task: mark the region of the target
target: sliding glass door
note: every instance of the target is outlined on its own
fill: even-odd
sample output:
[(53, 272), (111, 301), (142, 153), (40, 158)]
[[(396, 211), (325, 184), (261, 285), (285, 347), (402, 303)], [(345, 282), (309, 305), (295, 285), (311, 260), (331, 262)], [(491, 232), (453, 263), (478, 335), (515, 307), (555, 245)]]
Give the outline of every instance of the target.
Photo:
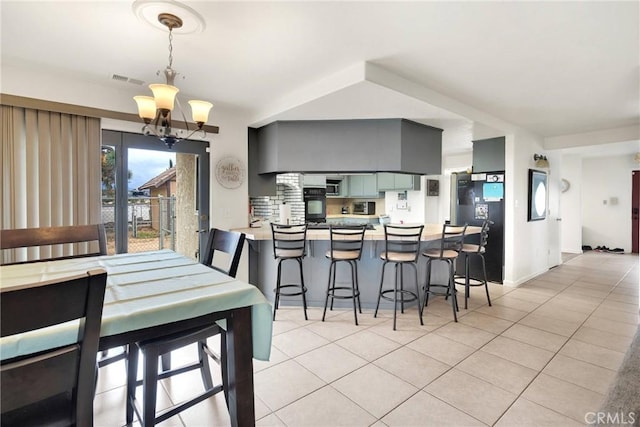
[(199, 230), (207, 230), (209, 225), (209, 164), (208, 141), (182, 141), (169, 150), (163, 143), (151, 136), (116, 131), (102, 130), (102, 217), (106, 227), (109, 253), (139, 252), (161, 249), (171, 249), (197, 260), (205, 244), (206, 234)]

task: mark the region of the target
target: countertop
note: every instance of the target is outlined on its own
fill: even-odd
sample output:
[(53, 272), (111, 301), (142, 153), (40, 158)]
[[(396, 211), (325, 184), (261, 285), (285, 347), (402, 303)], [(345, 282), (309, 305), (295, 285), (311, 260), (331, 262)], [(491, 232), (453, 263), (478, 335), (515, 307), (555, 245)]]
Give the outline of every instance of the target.
[[(272, 240), (271, 228), (267, 222), (261, 228), (237, 228), (232, 230), (245, 233), (247, 239), (256, 241), (265, 240)], [(440, 239), (442, 235), (442, 224), (425, 224), (422, 236), (422, 241), (431, 241)], [(366, 230), (364, 240), (384, 240), (384, 229), (382, 225), (375, 225), (373, 230)], [(307, 230), (307, 240), (329, 240), (329, 230), (326, 229), (322, 230)], [(467, 228), (467, 234), (476, 234), (480, 232), (481, 227), (471, 226)]]
[(328, 219), (340, 219), (344, 218), (355, 219), (360, 219), (364, 220), (377, 219), (379, 218), (379, 215), (369, 215), (349, 214), (327, 214), (326, 217)]

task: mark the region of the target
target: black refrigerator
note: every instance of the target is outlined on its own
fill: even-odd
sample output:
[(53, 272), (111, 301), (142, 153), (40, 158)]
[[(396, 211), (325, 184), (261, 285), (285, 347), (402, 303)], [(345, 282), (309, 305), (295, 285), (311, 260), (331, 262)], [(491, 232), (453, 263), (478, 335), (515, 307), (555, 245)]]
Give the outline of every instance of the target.
[[(504, 265), (504, 171), (484, 173), (453, 173), (451, 177), (451, 223), (461, 225), (466, 223), (471, 226), (481, 226), (484, 220), (488, 218), (493, 224), (490, 228), (485, 253), (485, 258), (488, 281), (503, 283)], [(470, 257), (470, 277), (482, 278), (482, 269), (480, 257)], [(464, 265), (460, 257), (455, 273), (464, 275)], [(478, 244), (480, 237), (471, 235), (466, 238), (465, 242)]]

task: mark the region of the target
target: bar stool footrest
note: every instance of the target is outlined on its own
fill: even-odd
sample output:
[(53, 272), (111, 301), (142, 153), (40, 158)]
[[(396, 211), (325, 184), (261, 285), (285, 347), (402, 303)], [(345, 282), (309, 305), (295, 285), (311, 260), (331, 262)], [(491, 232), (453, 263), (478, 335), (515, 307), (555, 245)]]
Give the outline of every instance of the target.
[[(471, 277), (469, 277), (469, 286), (485, 286), (485, 284), (484, 280)], [(465, 280), (466, 280), (465, 276), (460, 276), (456, 275), (454, 278), (455, 285), (459, 285), (464, 286), (466, 285)]]
[[(419, 301), (419, 297), (413, 292), (408, 290), (401, 290), (387, 289), (380, 292), (380, 298), (393, 302), (394, 298), (386, 295), (386, 294), (396, 292), (401, 294), (410, 296), (410, 298), (408, 299), (403, 299), (404, 303), (405, 302)], [(398, 300), (397, 297), (396, 300)]]
[[(425, 293), (427, 293), (431, 295), (442, 296), (449, 296), (450, 294), (450, 289), (449, 285), (437, 284), (430, 284), (429, 288), (431, 288), (429, 290), (423, 289)], [(436, 290), (433, 289), (435, 286)]]
[[(338, 299), (350, 299), (357, 298), (361, 295), (360, 294), (359, 290), (355, 290), (355, 296), (351, 287), (341, 286), (337, 286), (328, 288), (328, 289), (329, 294), (327, 295), (331, 298)], [(336, 295), (335, 292), (337, 290), (343, 291), (342, 290), (351, 292), (347, 295)]]
[[(280, 285), (280, 296), (297, 296), (307, 292), (307, 288), (306, 286), (302, 286), (299, 284), (286, 284), (284, 285)], [(296, 288), (301, 289), (300, 291), (296, 292), (288, 292), (286, 293), (281, 290), (284, 288)], [(274, 292), (276, 292), (276, 289), (274, 289)]]

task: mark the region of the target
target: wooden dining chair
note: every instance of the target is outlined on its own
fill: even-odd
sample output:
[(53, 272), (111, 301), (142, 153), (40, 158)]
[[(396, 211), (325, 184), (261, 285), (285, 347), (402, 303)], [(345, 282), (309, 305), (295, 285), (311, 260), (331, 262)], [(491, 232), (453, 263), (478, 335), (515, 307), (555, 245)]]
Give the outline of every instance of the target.
[[(0, 250), (5, 250), (21, 248), (38, 247), (42, 248), (37, 259), (26, 261), (12, 261), (5, 263), (0, 258), (0, 264), (7, 264), (31, 262), (87, 256), (106, 255), (107, 251), (105, 230), (103, 224), (85, 225), (12, 229), (0, 230)], [(55, 252), (52, 248), (47, 253), (46, 248), (52, 245), (70, 244), (71, 243), (89, 243), (88, 248), (81, 248), (78, 254), (60, 256), (50, 255)]]
[[(88, 247), (84, 248), (81, 253), (64, 256), (51, 256), (52, 250), (44, 253), (41, 249), (39, 259), (5, 263), (4, 265), (24, 263), (93, 256), (107, 255), (106, 232), (103, 224), (91, 224), (89, 225), (81, 225), (0, 230), (0, 249), (5, 250), (21, 248), (37, 247), (44, 248), (56, 245), (75, 243), (89, 243)], [(127, 347), (115, 348), (110, 356), (108, 350), (101, 352), (98, 358), (98, 366), (102, 367), (126, 358)], [(3, 261), (0, 257), (0, 265)]]
[[(127, 401), (126, 422), (131, 423), (135, 412), (143, 426), (153, 426), (206, 399), (222, 391), (227, 395), (226, 346), (226, 333), (217, 323), (204, 328), (200, 328), (138, 343), (130, 349), (128, 362)], [(213, 228), (210, 232), (205, 252), (200, 262), (231, 277), (236, 276), (245, 240), (245, 234)], [(156, 414), (156, 400), (158, 381), (179, 374), (199, 368), (204, 388), (204, 391), (193, 397)], [(198, 345), (198, 361), (190, 364), (172, 369), (170, 367), (170, 352), (195, 343)], [(209, 357), (221, 366), (222, 384), (214, 384), (209, 361)], [(219, 333), (221, 338), (221, 346), (219, 354), (207, 346), (207, 339)], [(144, 355), (143, 380), (137, 381), (137, 371), (139, 352)], [(136, 403), (135, 390), (138, 385), (143, 385), (142, 414)], [(221, 267), (216, 253), (226, 253), (227, 267)], [(158, 373), (158, 358), (162, 358), (162, 371)]]
[(63, 346), (5, 360), (0, 362), (1, 410), (2, 425), (15, 426), (56, 425), (93, 426), (93, 401), (95, 382), (95, 370), (107, 273), (103, 270), (94, 270), (82, 275), (44, 282), (0, 291), (0, 335), (4, 338), (17, 334), (26, 333), (73, 320), (80, 320), (76, 342)]

